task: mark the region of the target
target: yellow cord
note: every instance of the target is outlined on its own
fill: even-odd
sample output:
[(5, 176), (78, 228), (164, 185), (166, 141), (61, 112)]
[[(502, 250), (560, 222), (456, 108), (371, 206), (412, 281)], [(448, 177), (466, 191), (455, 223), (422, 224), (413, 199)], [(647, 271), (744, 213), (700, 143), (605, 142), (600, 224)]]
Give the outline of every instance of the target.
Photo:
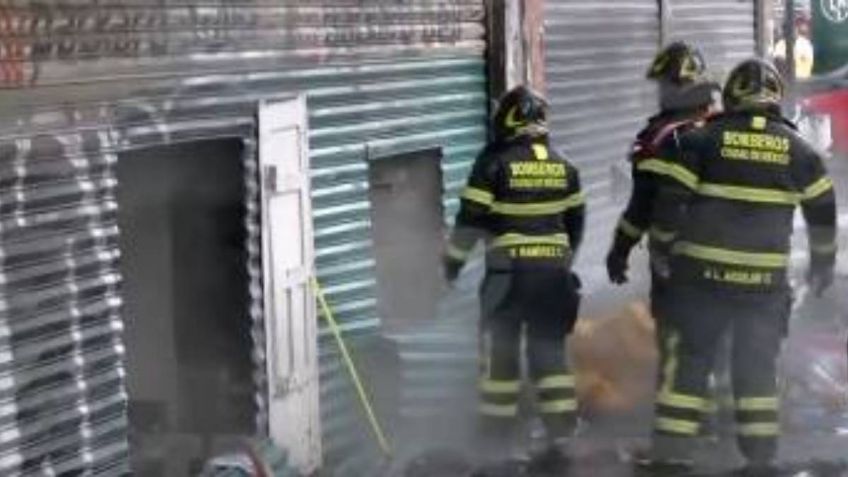
[(344, 361), (355, 387), (361, 404), (365, 410), (369, 423), (381, 449), (386, 456), (391, 456), (391, 450), (388, 441), (378, 420), (363, 385), (358, 372), (346, 345), (339, 326), (325, 297), (317, 278), (313, 277), (311, 282), (314, 291), (322, 310), (322, 314), (327, 321), (340, 350)]

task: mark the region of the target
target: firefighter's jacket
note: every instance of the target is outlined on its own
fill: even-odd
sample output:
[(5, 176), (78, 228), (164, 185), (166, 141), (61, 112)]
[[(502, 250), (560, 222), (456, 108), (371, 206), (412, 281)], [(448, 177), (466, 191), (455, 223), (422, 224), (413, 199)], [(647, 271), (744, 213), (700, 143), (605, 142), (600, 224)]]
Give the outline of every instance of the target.
[(671, 252), (671, 277), (674, 283), (707, 285), (735, 291), (779, 292), (788, 290), (787, 274), (794, 210), (800, 206), (808, 226), (811, 260), (815, 264), (832, 267), (836, 256), (836, 207), (832, 180), (827, 174), (821, 155), (799, 135), (792, 124), (775, 113), (736, 112), (722, 114), (709, 119), (703, 127), (667, 139), (661, 147), (657, 158), (642, 161), (638, 168), (663, 178), (655, 203), (653, 223), (675, 236)]
[(656, 195), (658, 183), (657, 177), (652, 173), (640, 170), (638, 166), (643, 161), (657, 158), (660, 146), (673, 135), (678, 135), (696, 126), (701, 117), (700, 113), (694, 111), (664, 111), (649, 119), (647, 125), (638, 134), (632, 146), (628, 159), (631, 164), (632, 190), (627, 206), (622, 215), (615, 230), (614, 244), (617, 250), (626, 254), (635, 245), (640, 242), (643, 236), (647, 233), (652, 241), (670, 240), (669, 235), (651, 224), (653, 205)]
[(505, 143), (490, 144), (476, 160), (461, 198), (461, 202), (448, 248), (448, 256), (459, 264), (464, 262), (478, 240), (484, 240), (486, 247), (487, 270), (508, 272), (523, 269), (567, 269), (582, 240), (585, 216), (585, 204), (577, 170), (550, 147), (547, 138), (522, 137)]

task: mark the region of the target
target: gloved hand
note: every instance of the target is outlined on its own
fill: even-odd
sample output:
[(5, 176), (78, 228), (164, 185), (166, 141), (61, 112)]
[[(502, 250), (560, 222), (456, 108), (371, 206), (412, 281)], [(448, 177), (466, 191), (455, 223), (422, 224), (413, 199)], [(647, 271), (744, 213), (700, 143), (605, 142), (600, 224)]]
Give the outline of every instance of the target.
[(826, 263), (818, 263), (814, 260), (810, 263), (810, 268), (807, 275), (807, 280), (812, 292), (817, 297), (821, 297), (826, 290), (833, 284), (834, 278), (834, 268), (832, 264)]
[(582, 289), (583, 283), (582, 285), (582, 280), (577, 273), (576, 273), (572, 271), (570, 274), (572, 289), (578, 292)]
[(446, 255), (442, 259), (443, 271), (445, 279), (449, 284), (453, 284), (457, 279), (464, 264), (464, 263)]
[(628, 282), (628, 257), (620, 251), (614, 248), (607, 254), (606, 263), (609, 280), (616, 285), (621, 285)]

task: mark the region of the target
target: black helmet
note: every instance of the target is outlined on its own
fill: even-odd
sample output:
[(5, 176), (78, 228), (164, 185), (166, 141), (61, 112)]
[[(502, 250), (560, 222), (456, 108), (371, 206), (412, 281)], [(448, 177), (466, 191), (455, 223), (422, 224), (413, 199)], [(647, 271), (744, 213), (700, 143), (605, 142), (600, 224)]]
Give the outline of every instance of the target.
[(778, 107), (784, 96), (784, 84), (780, 74), (774, 65), (764, 60), (755, 58), (742, 62), (731, 71), (724, 88), (722, 96), (725, 109), (730, 110), (744, 108), (768, 108)]
[(670, 44), (657, 54), (646, 75), (648, 79), (671, 83), (677, 85), (684, 85), (702, 81), (706, 68), (705, 62), (699, 50), (683, 42), (678, 41)]
[(508, 140), (522, 135), (539, 136), (547, 134), (547, 114), (548, 106), (547, 102), (542, 96), (525, 86), (519, 86), (506, 93), (499, 101), (493, 119), (493, 132), (496, 140)]

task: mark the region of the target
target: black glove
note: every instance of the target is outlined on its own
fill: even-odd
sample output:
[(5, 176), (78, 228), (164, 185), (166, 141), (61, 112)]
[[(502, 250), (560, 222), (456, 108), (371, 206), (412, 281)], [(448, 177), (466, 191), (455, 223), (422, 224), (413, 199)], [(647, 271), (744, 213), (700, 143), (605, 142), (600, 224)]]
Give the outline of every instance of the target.
[(581, 290), (583, 285), (581, 280), (578, 274), (572, 271), (570, 273), (571, 285), (573, 290), (577, 292)]
[(614, 248), (607, 254), (606, 263), (609, 280), (616, 285), (621, 285), (628, 282), (628, 278), (627, 274), (628, 270), (628, 256), (615, 248)]
[(464, 264), (464, 263), (453, 258), (448, 256), (444, 256), (442, 260), (444, 276), (447, 282), (451, 285), (457, 279)]
[(821, 297), (826, 290), (833, 284), (834, 278), (834, 267), (832, 263), (824, 263), (813, 259), (810, 264), (810, 268), (808, 272), (807, 280), (811, 290), (816, 297)]

